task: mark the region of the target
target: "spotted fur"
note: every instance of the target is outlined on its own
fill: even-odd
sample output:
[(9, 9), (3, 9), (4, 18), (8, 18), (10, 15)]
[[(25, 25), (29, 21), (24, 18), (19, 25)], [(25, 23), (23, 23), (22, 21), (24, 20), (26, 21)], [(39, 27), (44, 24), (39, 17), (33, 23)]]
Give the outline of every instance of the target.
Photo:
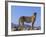
[(24, 22), (28, 23), (32, 23), (32, 29), (34, 29), (34, 23), (36, 19), (36, 14), (38, 13), (35, 13), (31, 16), (21, 16), (19, 19), (19, 23), (20, 27), (18, 28), (22, 29), (24, 28), (20, 26), (24, 26)]

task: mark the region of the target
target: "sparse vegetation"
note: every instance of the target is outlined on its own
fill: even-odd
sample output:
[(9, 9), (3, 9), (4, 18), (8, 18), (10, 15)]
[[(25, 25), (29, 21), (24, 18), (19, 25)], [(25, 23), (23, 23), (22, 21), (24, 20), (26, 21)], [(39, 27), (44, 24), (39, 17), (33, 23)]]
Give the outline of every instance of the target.
[[(32, 30), (32, 27), (28, 25), (25, 24), (23, 27), (16, 24), (11, 23), (11, 30), (14, 31), (19, 31), (28, 30)], [(34, 30), (40, 30), (41, 29), (39, 25), (38, 27), (34, 27), (33, 31)]]

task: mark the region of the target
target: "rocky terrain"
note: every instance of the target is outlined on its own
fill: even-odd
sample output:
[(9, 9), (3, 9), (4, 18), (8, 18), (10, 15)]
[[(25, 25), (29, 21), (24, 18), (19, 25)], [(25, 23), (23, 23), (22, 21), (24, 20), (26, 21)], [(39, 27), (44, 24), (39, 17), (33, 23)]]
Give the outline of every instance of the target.
[[(19, 26), (20, 25), (16, 24), (11, 23), (11, 30), (14, 31), (20, 31), (18, 30)], [(31, 31), (31, 26), (26, 24), (24, 26), (24, 30), (29, 30), (30, 29)], [(36, 27), (35, 25), (33, 30), (40, 30), (41, 29), (40, 26), (38, 26)]]

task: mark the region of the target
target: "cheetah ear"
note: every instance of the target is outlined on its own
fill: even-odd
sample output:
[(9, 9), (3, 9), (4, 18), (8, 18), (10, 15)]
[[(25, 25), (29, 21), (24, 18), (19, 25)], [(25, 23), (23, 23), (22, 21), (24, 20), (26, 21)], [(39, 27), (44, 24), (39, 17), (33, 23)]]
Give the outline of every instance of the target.
[(35, 11), (34, 15), (38, 14), (36, 13)]

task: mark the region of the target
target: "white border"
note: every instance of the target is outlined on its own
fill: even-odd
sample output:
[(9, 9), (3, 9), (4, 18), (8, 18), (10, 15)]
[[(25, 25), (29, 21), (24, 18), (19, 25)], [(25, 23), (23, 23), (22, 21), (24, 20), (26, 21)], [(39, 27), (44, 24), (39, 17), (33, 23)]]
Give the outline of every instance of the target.
[[(12, 35), (21, 34), (29, 34), (27, 33), (31, 34), (38, 33), (43, 33), (44, 28), (43, 30), (44, 27), (44, 21), (43, 23), (44, 20), (43, 15), (44, 17), (44, 13), (43, 8), (44, 10), (43, 6), (44, 8), (43, 4), (33, 4), (29, 3), (31, 4), (25, 3), (14, 3), (8, 2), (8, 35)], [(30, 6), (41, 7), (41, 30), (36, 30), (32, 31), (34, 30), (30, 31), (13, 31), (12, 33), (11, 28), (11, 17), (10, 19), (11, 15), (11, 5), (12, 5), (16, 6), (14, 5), (19, 6)]]

